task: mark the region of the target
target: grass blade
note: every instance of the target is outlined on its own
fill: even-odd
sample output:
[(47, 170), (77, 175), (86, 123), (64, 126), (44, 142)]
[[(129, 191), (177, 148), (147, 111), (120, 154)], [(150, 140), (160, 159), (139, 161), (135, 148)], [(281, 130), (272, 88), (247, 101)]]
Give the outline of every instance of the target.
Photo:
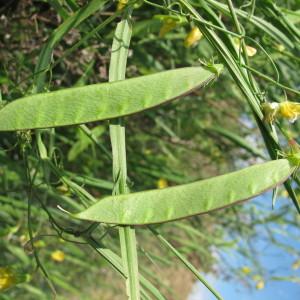
[(223, 299), (219, 293), (204, 279), (196, 268), (171, 244), (160, 234), (154, 229), (150, 227), (149, 227), (153, 234), (172, 252), (197, 278), (202, 284), (206, 286), (217, 299), (221, 300)]
[[(86, 237), (85, 239), (89, 244), (94, 249), (112, 266), (120, 275), (126, 279), (126, 275), (123, 268), (122, 261), (121, 257), (120, 257), (111, 250), (107, 248), (103, 247), (97, 243), (94, 239), (90, 237)], [(166, 300), (166, 299), (157, 289), (151, 282), (147, 280), (144, 276), (140, 275), (140, 284), (141, 284), (143, 288), (141, 290), (142, 296), (145, 292), (145, 289), (151, 293), (157, 300)]]
[(266, 159), (266, 156), (258, 149), (249, 144), (246, 140), (230, 131), (223, 128), (214, 126), (215, 127), (205, 127), (204, 130), (210, 132), (217, 133), (217, 134), (226, 138), (237, 145), (238, 146), (246, 150), (254, 155), (263, 158), (261, 159)]

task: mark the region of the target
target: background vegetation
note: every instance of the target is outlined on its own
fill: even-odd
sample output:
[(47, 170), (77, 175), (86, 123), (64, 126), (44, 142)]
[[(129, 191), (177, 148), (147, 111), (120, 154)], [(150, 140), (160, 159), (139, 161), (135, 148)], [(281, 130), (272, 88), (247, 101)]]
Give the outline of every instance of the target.
[[(82, 208), (86, 189), (95, 199), (111, 194), (113, 187), (111, 151), (107, 121), (88, 124), (84, 127), (74, 126), (56, 129), (55, 134), (47, 129), (40, 133), (47, 147), (51, 144), (51, 161), (55, 168), (50, 173), (40, 158), (37, 136), (34, 132), (0, 133), (0, 267), (12, 266), (22, 282), (0, 293), (0, 299), (50, 299), (56, 291), (58, 299), (124, 299), (125, 289), (120, 277), (92, 247), (76, 237), (77, 233), (88, 229), (86, 223), (71, 221), (56, 206)], [(135, 77), (175, 68), (202, 64), (225, 63), (225, 70), (216, 82), (183, 98), (145, 112), (125, 118), (129, 185), (134, 191), (171, 186), (217, 175), (265, 160), (274, 154), (275, 147), (257, 119), (254, 107), (241, 91), (238, 75), (218, 47), (206, 36), (191, 47), (185, 47), (184, 40), (193, 26), (200, 24), (180, 1), (171, 5), (173, 1), (131, 1), (134, 8), (132, 15), (133, 33), (128, 57), (126, 77)], [(20, 1), (5, 1), (0, 7), (0, 77), (2, 101), (8, 102), (28, 94), (107, 81), (112, 42), (116, 26), (122, 15), (114, 1), (92, 1), (56, 0), (40, 1), (24, 0)], [(300, 251), (278, 241), (274, 231), (275, 225), (300, 227), (294, 196), (294, 203), (286, 199), (272, 211), (256, 205), (236, 206), (201, 216), (157, 226), (161, 233), (202, 272), (212, 272), (224, 278), (236, 280), (254, 288), (273, 277), (261, 268), (253, 245), (261, 231), (267, 232), (269, 242), (290, 252), (295, 259), (295, 268), (299, 267)], [(240, 69), (244, 63), (252, 72), (256, 88), (255, 96), (262, 102), (298, 101), (299, 97), (299, 3), (295, 1), (235, 1), (236, 12), (241, 23), (237, 25), (226, 1), (221, 2), (196, 0), (191, 2), (204, 20), (213, 24), (212, 30), (225, 44), (230, 54), (236, 51), (229, 39), (244, 35), (246, 45), (257, 49), (256, 54), (239, 63)], [(137, 229), (140, 270), (169, 299), (185, 299), (190, 290), (193, 279), (178, 262), (171, 251), (161, 245), (150, 232), (141, 227)], [(100, 244), (118, 253), (118, 233), (115, 228), (102, 226), (94, 236)], [(299, 126), (297, 122), (292, 125), (285, 120), (277, 120), (279, 143), (286, 149), (288, 139), (298, 139)], [(229, 264), (225, 268), (218, 267), (219, 254), (224, 251), (236, 251), (245, 257), (245, 267), (236, 270)], [(188, 14), (186, 21), (178, 22), (164, 35), (161, 30), (169, 16), (178, 17)], [(84, 18), (79, 22), (67, 22), (76, 13)], [(35, 177), (33, 198), (28, 196), (33, 188), (29, 177)], [(186, 291), (178, 281), (182, 276), (186, 278)], [(247, 237), (249, 244), (240, 243), (240, 237)], [(42, 53), (51, 60), (45, 62)], [(175, 14), (170, 8), (180, 13)]]

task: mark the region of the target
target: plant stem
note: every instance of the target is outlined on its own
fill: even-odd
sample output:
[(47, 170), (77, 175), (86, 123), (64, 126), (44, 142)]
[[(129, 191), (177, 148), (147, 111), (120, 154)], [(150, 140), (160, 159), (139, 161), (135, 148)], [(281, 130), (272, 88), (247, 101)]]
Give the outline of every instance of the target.
[[(135, 230), (132, 226), (123, 226), (119, 228), (119, 233), (121, 250), (122, 262), (126, 279), (126, 287), (128, 298), (130, 300), (140, 300), (140, 294), (138, 264)], [(126, 152), (125, 129), (122, 119), (119, 119), (110, 125), (110, 135), (112, 147), (113, 166), (114, 194), (122, 194), (130, 192), (127, 186), (127, 173)], [(128, 9), (122, 21), (118, 23), (113, 41), (109, 75), (109, 81), (124, 80), (125, 76), (129, 45), (131, 36), (130, 9)]]

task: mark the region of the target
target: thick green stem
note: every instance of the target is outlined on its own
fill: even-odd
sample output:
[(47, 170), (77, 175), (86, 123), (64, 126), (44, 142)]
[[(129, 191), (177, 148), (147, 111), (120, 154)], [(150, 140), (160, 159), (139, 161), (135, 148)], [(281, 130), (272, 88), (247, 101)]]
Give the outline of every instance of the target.
[[(140, 294), (138, 264), (135, 230), (132, 226), (125, 226), (119, 228), (120, 243), (123, 268), (126, 278), (126, 287), (128, 299), (133, 300), (140, 300)], [(125, 126), (123, 126), (121, 118), (114, 123), (110, 125), (110, 135), (112, 147), (113, 166), (114, 194), (122, 194), (130, 192), (127, 185), (126, 143), (125, 140)], [(109, 74), (109, 81), (124, 80), (125, 76), (128, 51), (131, 35), (130, 12), (127, 11), (126, 15), (116, 28), (112, 49)]]

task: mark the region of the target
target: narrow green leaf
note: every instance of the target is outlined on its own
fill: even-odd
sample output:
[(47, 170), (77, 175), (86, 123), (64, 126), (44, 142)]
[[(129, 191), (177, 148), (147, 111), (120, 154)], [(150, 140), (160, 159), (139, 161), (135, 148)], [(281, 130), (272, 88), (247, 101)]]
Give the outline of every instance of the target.
[(226, 138), (240, 147), (255, 155), (264, 159), (266, 158), (266, 155), (263, 154), (261, 150), (254, 147), (248, 142), (243, 138), (232, 132), (223, 128), (215, 126), (211, 127), (207, 127), (203, 129), (206, 130), (209, 132), (214, 132)]
[[(122, 263), (122, 259), (110, 249), (102, 247), (93, 239), (89, 237), (86, 237), (86, 240), (90, 245), (92, 247), (119, 273), (122, 277), (126, 278), (126, 275), (123, 268)], [(144, 277), (145, 276), (140, 275), (139, 277), (141, 285), (143, 286), (142, 293), (143, 294), (145, 294), (145, 289), (151, 293), (155, 298), (152, 299), (162, 300), (166, 300), (166, 299), (151, 282)]]
[[(181, 96), (198, 87), (205, 85), (216, 77), (216, 74), (206, 69), (199, 67), (190, 67), (177, 69), (131, 79), (82, 87), (65, 89), (53, 92), (36, 94), (12, 102), (0, 110), (0, 131), (11, 131), (28, 129), (45, 128), (63, 126), (115, 118), (139, 112), (161, 104)], [(222, 69), (222, 65), (218, 65), (218, 69)]]
[(149, 227), (153, 234), (175, 255), (196, 277), (201, 283), (207, 287), (210, 291), (217, 299), (221, 300), (223, 299), (221, 295), (202, 277), (200, 273), (195, 266), (188, 261), (173, 245), (169, 242), (158, 232), (153, 228)]
[[(93, 144), (93, 140), (83, 132), (79, 130), (79, 134), (78, 139), (72, 146), (68, 153), (68, 159), (69, 161), (73, 161), (92, 144)], [(103, 134), (105, 130), (104, 126), (97, 126), (90, 131), (91, 135), (97, 139)]]
[(68, 18), (69, 14), (67, 9), (66, 9), (60, 4), (59, 0), (48, 0), (48, 3), (53, 7), (60, 17), (62, 17), (64, 20)]
[[(103, 189), (110, 190), (110, 192), (113, 188), (113, 183), (109, 181), (84, 175), (80, 175), (69, 172), (64, 172), (66, 176), (78, 183), (82, 185), (86, 185), (88, 186), (95, 187)], [(1, 196), (0, 198), (1, 200)]]
[(139, 225), (166, 222), (191, 216), (205, 213), (239, 203), (240, 202), (254, 197), (282, 183), (290, 176), (294, 169), (286, 159), (278, 160), (252, 166), (238, 171), (188, 184), (168, 188), (159, 190), (152, 190), (124, 195), (112, 196), (107, 197), (93, 205), (84, 211), (74, 215), (76, 218), (105, 223)]
[(44, 87), (46, 75), (44, 71), (46, 71), (50, 64), (54, 48), (70, 30), (77, 27), (85, 20), (91, 15), (102, 8), (107, 1), (101, 0), (93, 0), (84, 7), (75, 12), (75, 13), (66, 19), (59, 27), (54, 30), (42, 49), (35, 69), (35, 91), (38, 92), (42, 91)]
[[(261, 30), (266, 33), (275, 40), (280, 43), (282, 43), (291, 48), (295, 48), (291, 40), (281, 31), (276, 27), (266, 20), (256, 16), (251, 16), (250, 18), (248, 13), (242, 10), (235, 8), (235, 11), (238, 16), (243, 18), (247, 21)], [(208, 4), (228, 15), (230, 14), (230, 11), (226, 4), (221, 3), (220, 1), (212, 0), (207, 0)]]
[(300, 278), (297, 276), (274, 276), (270, 278), (272, 279), (270, 280), (279, 281), (286, 281), (300, 284)]
[(295, 11), (288, 10), (287, 7), (286, 9), (285, 7), (283, 11), (285, 16), (291, 23), (296, 24), (300, 23), (300, 9), (299, 9)]

